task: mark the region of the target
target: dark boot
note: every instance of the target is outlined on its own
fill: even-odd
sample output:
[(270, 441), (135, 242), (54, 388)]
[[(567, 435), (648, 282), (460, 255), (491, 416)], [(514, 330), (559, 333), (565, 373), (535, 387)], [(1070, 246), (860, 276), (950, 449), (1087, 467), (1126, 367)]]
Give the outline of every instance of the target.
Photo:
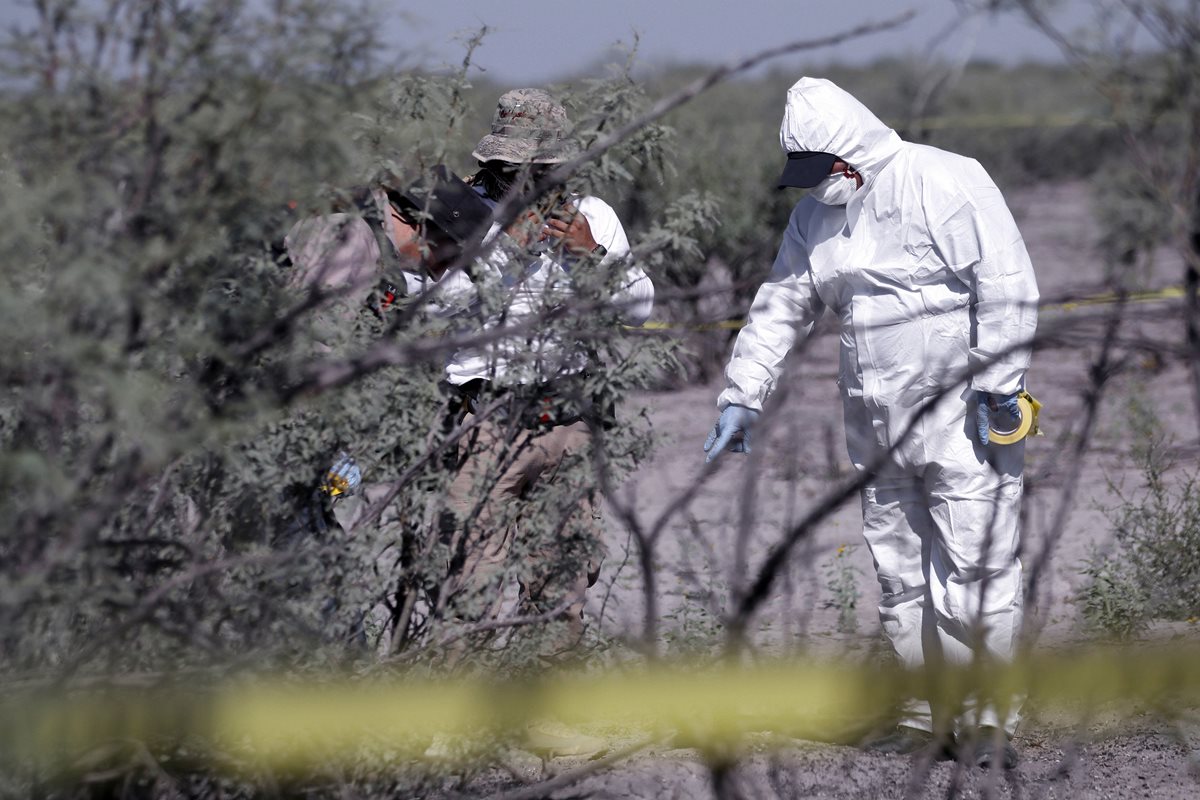
[(938, 761), (947, 758), (944, 745), (930, 732), (899, 724), (894, 730), (880, 737), (865, 741), (860, 747), (865, 751), (883, 754), (900, 755), (928, 754)]
[(987, 769), (997, 767), (1007, 770), (1014, 769), (1018, 762), (1018, 754), (1009, 737), (1003, 730), (989, 726), (982, 726), (974, 731), (959, 735), (956, 757), (961, 763)]

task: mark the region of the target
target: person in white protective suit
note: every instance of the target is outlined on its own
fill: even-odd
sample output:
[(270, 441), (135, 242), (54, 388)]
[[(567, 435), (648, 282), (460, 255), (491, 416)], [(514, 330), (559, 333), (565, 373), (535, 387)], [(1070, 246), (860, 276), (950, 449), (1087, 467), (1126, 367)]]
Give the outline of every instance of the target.
[[(750, 429), (778, 381), (786, 353), (828, 307), (841, 322), (840, 378), (848, 451), (856, 470), (873, 470), (861, 493), (865, 535), (883, 591), (878, 613), (901, 664), (916, 669), (928, 663), (968, 664), (977, 658), (1011, 660), (1022, 620), (1022, 569), (1017, 557), (1024, 446), (988, 443), (988, 426), (997, 413), (1019, 414), (1015, 396), (1023, 387), (1036, 322), (1038, 290), (1024, 242), (998, 188), (976, 160), (903, 140), (847, 92), (826, 80), (802, 78), (789, 90), (780, 136), (789, 160), (779, 184), (812, 189), (794, 208), (770, 275), (758, 291), (726, 370), (727, 384), (717, 403), (722, 412), (705, 446), (710, 460), (726, 449), (748, 453)], [(1009, 741), (1017, 721), (1016, 703), (969, 702), (955, 709), (938, 709), (937, 726), (928, 701), (915, 698), (904, 707), (898, 729), (867, 747), (892, 753), (935, 752), (957, 739), (959, 757), (981, 765), (1016, 763), (1016, 753)]]

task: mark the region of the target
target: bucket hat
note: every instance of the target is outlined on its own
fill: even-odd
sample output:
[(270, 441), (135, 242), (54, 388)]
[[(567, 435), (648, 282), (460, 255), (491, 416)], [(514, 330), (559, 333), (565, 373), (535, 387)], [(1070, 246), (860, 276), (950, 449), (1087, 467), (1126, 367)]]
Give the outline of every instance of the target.
[(492, 121), (491, 132), (480, 140), (471, 155), (480, 161), (500, 161), (511, 163), (559, 164), (573, 158), (579, 151), (578, 145), (570, 136), (570, 123), (564, 107), (545, 91), (532, 88), (507, 91), (500, 98)]

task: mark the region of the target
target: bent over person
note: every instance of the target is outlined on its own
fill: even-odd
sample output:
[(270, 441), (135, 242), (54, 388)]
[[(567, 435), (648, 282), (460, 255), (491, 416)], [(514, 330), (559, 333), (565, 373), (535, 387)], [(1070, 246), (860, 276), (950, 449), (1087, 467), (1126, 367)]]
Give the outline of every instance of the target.
[[(904, 141), (857, 100), (826, 79), (801, 78), (788, 93), (780, 137), (788, 160), (779, 184), (811, 190), (794, 208), (769, 278), (758, 291), (725, 373), (728, 384), (719, 399), (720, 417), (705, 445), (710, 460), (724, 450), (749, 451), (749, 432), (780, 377), (784, 356), (827, 307), (839, 317), (841, 330), (840, 379), (849, 457), (857, 470), (873, 470), (861, 492), (865, 535), (882, 589), (879, 612), (883, 628), (903, 667), (1012, 660), (1022, 617), (1022, 569), (1017, 557), (1024, 445), (990, 442), (989, 428), (998, 414), (1017, 415), (1036, 324), (1038, 289), (1023, 240), (998, 188), (975, 159)], [(895, 731), (867, 747), (891, 753), (936, 752), (935, 730), (956, 738), (959, 758), (981, 765), (1015, 765), (1016, 753), (1009, 741), (1017, 721), (1016, 703), (970, 702), (942, 710), (919, 698), (909, 701)]]
[[(308, 332), (316, 353), (330, 354), (335, 343), (367, 320), (378, 320), (406, 296), (417, 296), (445, 274), (448, 267), (489, 228), (492, 214), (486, 203), (448, 168), (440, 164), (406, 177), (389, 175), (349, 193), (345, 210), (298, 220), (283, 241), (292, 270), (287, 284), (296, 292), (319, 290), (328, 293), (327, 302), (318, 308)], [(324, 494), (338, 501), (332, 508), (333, 518), (349, 532), (393, 490), (378, 474), (363, 484), (363, 472), (352, 453), (336, 457), (320, 488)], [(456, 273), (459, 284), (466, 279)], [(433, 314), (442, 310), (431, 306)]]

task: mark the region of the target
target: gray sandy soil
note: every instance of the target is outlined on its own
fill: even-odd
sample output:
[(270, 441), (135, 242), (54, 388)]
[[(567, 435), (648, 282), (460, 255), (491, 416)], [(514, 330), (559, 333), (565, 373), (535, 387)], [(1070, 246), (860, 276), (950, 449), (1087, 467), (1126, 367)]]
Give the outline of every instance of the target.
[[(793, 353), (777, 404), (756, 436), (753, 456), (724, 455), (693, 502), (668, 522), (654, 554), (659, 652), (667, 657), (715, 650), (724, 640), (719, 620), (730, 608), (730, 598), (761, 563), (770, 546), (848, 473), (837, 385), (837, 337), (827, 316), (802, 352)], [(1093, 550), (1112, 547), (1111, 525), (1103, 512), (1118, 502), (1111, 486), (1138, 491), (1141, 479), (1130, 463), (1127, 408), (1133, 396), (1149, 403), (1170, 433), (1181, 461), (1195, 463), (1196, 417), (1183, 369), (1132, 351), (1120, 374), (1106, 386), (1101, 413), (1081, 464), (1070, 459), (1109, 305), (1045, 309), (1040, 330), (1093, 318), (1098, 320), (1038, 347), (1027, 386), (1044, 404), (1043, 436), (1030, 441), (1026, 453), (1026, 502), (1022, 557), (1027, 577), (1038, 572), (1037, 586), (1029, 586), (1026, 624), (1036, 648), (1062, 648), (1087, 639), (1071, 596), (1084, 582), (1079, 568)], [(1016, 742), (1022, 756), (1019, 768), (1006, 776), (959, 768), (951, 761), (922, 766), (910, 758), (867, 754), (850, 747), (791, 740), (743, 756), (726, 785), (745, 797), (873, 798), (877, 797), (1200, 798), (1195, 766), (1200, 742), (1149, 716), (1088, 722), (1029, 706)], [(871, 659), (881, 645), (875, 606), (880, 592), (863, 542), (858, 497), (851, 497), (799, 544), (771, 598), (755, 618), (751, 639), (759, 653)], [(1044, 302), (1103, 290), (1104, 260), (1096, 248), (1085, 184), (1044, 185), (1011, 193), (1010, 201), (1034, 262)], [(715, 383), (640, 397), (658, 435), (656, 452), (620, 490), (617, 500), (647, 526), (706, 474), (701, 445), (716, 416), (714, 403), (721, 386)], [(554, 794), (558, 797), (704, 797), (713, 794), (711, 776), (698, 752), (658, 744)], [(609, 555), (601, 582), (589, 596), (590, 623), (605, 635), (627, 641), (645, 632), (645, 585), (618, 509), (608, 508)], [(1164, 312), (1170, 306), (1149, 299), (1132, 304), (1126, 334), (1182, 341), (1182, 325)], [(829, 584), (829, 569), (851, 568), (858, 595), (855, 632), (840, 630)], [(1147, 287), (1179, 285), (1179, 259), (1163, 252), (1143, 280)], [(512, 772), (531, 783), (584, 764), (561, 759)], [(493, 774), (475, 786), (484, 793), (520, 790), (509, 775)], [(1159, 627), (1150, 635), (1197, 640), (1196, 627), (1181, 623)], [(1077, 490), (1064, 525), (1055, 529), (1054, 520), (1076, 469)]]

